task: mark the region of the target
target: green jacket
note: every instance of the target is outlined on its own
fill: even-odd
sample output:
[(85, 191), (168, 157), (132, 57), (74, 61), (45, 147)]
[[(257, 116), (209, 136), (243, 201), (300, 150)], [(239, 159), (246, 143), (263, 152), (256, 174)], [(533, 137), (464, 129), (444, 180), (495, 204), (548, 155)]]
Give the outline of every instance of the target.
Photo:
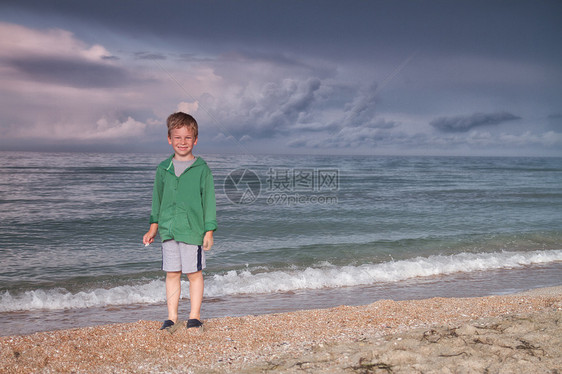
[(158, 230), (162, 241), (172, 239), (194, 245), (202, 245), (204, 234), (208, 231), (213, 231), (217, 229), (216, 214), (216, 206), (213, 177), (210, 169), (204, 160), (200, 157), (178, 177), (176, 177), (172, 160), (173, 155), (158, 165), (154, 185), (150, 223), (158, 223)]

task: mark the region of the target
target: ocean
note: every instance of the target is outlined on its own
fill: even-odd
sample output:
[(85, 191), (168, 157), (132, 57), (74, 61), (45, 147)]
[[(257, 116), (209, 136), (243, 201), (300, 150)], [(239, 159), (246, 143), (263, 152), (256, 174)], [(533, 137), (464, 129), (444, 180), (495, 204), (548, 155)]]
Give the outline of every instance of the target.
[[(230, 155), (202, 154), (214, 173), (218, 226), (213, 249), (208, 253), (202, 319), (370, 303), (382, 299), (415, 299), (433, 297), (466, 297), (512, 293), (532, 288), (562, 285), (562, 158), (411, 157), (266, 155)], [(0, 335), (26, 334), (40, 331), (143, 320), (164, 320), (167, 316), (159, 240), (145, 248), (141, 236), (148, 230), (153, 180), (157, 164), (169, 154), (53, 153), (0, 152)], [(184, 320), (189, 312), (187, 283), (184, 277), (180, 315)]]

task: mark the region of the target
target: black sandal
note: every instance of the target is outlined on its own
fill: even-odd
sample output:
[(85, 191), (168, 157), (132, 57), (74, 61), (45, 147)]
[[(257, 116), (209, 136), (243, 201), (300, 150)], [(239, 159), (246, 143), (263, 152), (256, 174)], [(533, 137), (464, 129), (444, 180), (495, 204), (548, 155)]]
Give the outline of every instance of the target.
[(196, 319), (188, 319), (186, 327), (189, 329), (190, 328), (195, 328), (202, 327), (203, 323), (200, 320)]
[(171, 320), (165, 320), (163, 323), (163, 324), (160, 329), (161, 330), (167, 329), (175, 325), (175, 323)]

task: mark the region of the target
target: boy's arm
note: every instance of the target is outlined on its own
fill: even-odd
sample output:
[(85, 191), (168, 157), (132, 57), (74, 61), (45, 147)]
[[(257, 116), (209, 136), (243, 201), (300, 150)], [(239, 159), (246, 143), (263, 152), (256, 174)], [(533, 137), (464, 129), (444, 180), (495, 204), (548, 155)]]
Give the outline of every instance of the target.
[(162, 198), (164, 184), (163, 181), (162, 172), (159, 167), (157, 170), (153, 187), (152, 202), (151, 208), (150, 223), (158, 223), (159, 219), (161, 202)]
[(217, 229), (216, 214), (216, 204), (214, 186), (214, 180), (210, 170), (205, 179), (205, 184), (203, 190), (204, 223), (204, 230), (206, 231), (203, 240), (203, 249), (207, 251), (210, 250), (213, 245), (214, 241), (213, 236), (213, 232)]
[(209, 169), (209, 173), (205, 176), (204, 183), (202, 190), (202, 197), (204, 220), (204, 230), (206, 233), (214, 231), (217, 229), (216, 212), (216, 205), (214, 185), (214, 180), (212, 174)]
[(159, 167), (156, 172), (156, 174), (153, 189), (152, 203), (150, 219), (150, 226), (149, 230), (143, 237), (143, 243), (146, 246), (152, 243), (158, 231), (158, 225), (160, 206), (162, 195), (163, 185)]

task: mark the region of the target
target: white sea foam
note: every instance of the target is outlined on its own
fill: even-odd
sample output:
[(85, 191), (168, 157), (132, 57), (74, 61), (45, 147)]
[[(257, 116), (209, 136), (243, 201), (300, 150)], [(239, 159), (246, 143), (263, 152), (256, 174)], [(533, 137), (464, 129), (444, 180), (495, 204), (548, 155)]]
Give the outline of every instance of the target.
[(7, 291), (0, 295), (0, 312), (35, 310), (45, 309), (49, 310), (72, 309), (95, 307), (100, 307), (112, 305), (126, 305), (144, 303), (156, 303), (165, 301), (164, 286), (164, 281), (153, 280), (145, 284), (132, 286), (128, 285), (115, 287), (108, 289), (99, 288), (95, 290), (72, 293), (62, 288), (42, 290), (42, 289), (27, 291), (17, 295), (12, 295)]
[[(249, 269), (238, 271), (230, 271), (221, 275), (207, 276), (204, 294), (209, 297), (221, 297), (240, 294), (259, 294), (308, 289), (332, 288), (394, 282), (420, 277), (443, 275), (464, 272), (486, 271), (500, 269), (518, 268), (535, 264), (544, 264), (562, 261), (562, 250), (549, 250), (547, 251), (476, 253), (464, 253), (448, 256), (418, 257), (406, 260), (356, 266), (335, 266), (325, 263), (318, 267), (311, 267), (300, 271), (294, 268), (265, 272), (261, 270), (253, 272)], [(113, 305), (126, 305), (144, 303), (148, 304), (165, 302), (164, 284), (163, 280), (153, 280), (144, 284), (125, 286), (72, 293), (64, 289), (34, 290), (14, 295), (7, 292), (0, 294), (0, 312), (21, 311), (46, 309), (53, 310), (96, 307), (103, 307)], [(182, 297), (188, 297), (188, 287), (185, 283), (182, 288)]]
[(395, 282), (418, 277), (422, 277), (451, 274), (461, 272), (468, 272), (515, 268), (535, 264), (541, 264), (562, 261), (562, 250), (552, 250), (550, 251), (515, 252), (475, 253), (464, 253), (448, 256), (417, 257), (412, 259), (374, 264), (366, 264), (358, 266), (324, 266), (316, 268), (308, 268), (303, 271), (275, 271), (258, 273), (254, 274), (247, 270), (237, 272), (232, 270), (224, 275), (215, 275), (206, 282), (206, 294), (210, 296), (280, 292), (304, 289), (314, 289), (366, 285), (378, 283)]

